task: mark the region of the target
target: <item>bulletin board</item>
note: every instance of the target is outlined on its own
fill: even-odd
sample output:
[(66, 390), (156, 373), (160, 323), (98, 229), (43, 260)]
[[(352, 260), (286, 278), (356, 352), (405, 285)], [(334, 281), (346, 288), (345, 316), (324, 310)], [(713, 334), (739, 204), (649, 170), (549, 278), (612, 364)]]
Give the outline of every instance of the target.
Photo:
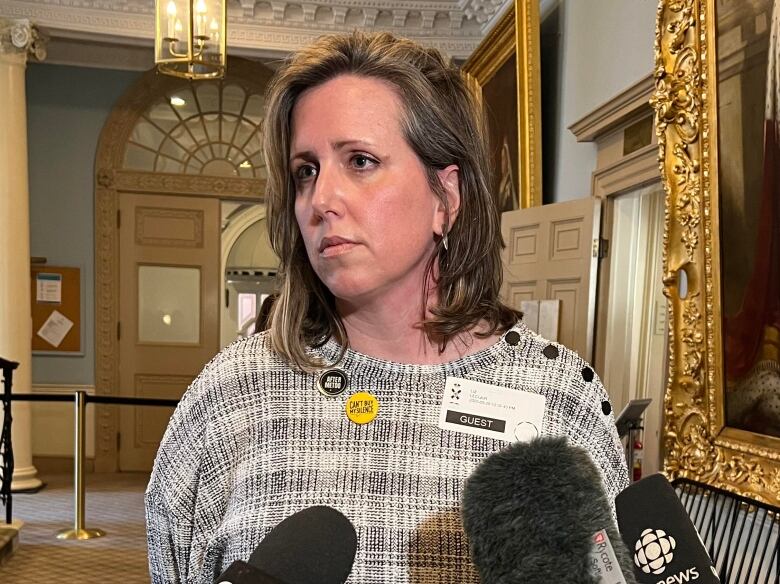
[(81, 280), (80, 269), (76, 267), (61, 267), (41, 265), (31, 267), (31, 295), (33, 327), (32, 332), (32, 350), (36, 352), (59, 353), (81, 353)]

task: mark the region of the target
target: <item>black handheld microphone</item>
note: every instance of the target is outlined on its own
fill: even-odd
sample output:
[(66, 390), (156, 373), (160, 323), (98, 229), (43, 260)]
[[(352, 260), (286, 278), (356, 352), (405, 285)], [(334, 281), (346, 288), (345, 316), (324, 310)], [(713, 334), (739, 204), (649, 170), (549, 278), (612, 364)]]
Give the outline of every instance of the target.
[(462, 502), (464, 528), (469, 539), (473, 558), (484, 584), (635, 584), (630, 555), (625, 548), (615, 525), (608, 499), (603, 489), (601, 476), (586, 450), (568, 445), (565, 437), (541, 437), (526, 443), (516, 443), (487, 457), (475, 470), (465, 484)]
[(665, 477), (655, 473), (631, 485), (616, 497), (616, 506), (619, 529), (628, 548), (633, 552), (636, 578), (642, 584), (682, 584), (693, 581), (697, 584), (719, 584), (719, 579), (700, 537), (673, 488)]
[(357, 535), (354, 527), (346, 517), (335, 509), (325, 506), (318, 506), (305, 509), (290, 516), (271, 530), (252, 553), (248, 561), (234, 561), (214, 582), (228, 584), (344, 584), (351, 570), (357, 547)]

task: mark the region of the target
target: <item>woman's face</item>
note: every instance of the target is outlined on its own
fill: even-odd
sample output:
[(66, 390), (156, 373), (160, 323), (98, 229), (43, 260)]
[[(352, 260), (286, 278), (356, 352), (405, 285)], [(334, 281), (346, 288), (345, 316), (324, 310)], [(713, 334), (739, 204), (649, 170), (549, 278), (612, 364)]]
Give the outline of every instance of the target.
[[(311, 264), (319, 277), (335, 297), (356, 306), (394, 296), (416, 301), (421, 295), (425, 267), (435, 248), (434, 234), (440, 234), (446, 218), (444, 206), (430, 189), (423, 165), (402, 135), (400, 124), (401, 102), (391, 84), (377, 79), (352, 75), (343, 75), (304, 92), (299, 98), (292, 112), (291, 170), (296, 187), (295, 213)], [(457, 168), (450, 167), (438, 173), (445, 187), (457, 186)]]

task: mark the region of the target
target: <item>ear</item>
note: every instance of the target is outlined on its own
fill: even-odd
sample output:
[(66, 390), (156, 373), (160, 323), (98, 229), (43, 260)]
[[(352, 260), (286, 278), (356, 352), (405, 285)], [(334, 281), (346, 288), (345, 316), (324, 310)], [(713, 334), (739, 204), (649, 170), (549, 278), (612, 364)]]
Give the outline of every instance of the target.
[(439, 236), (444, 236), (443, 229), (450, 231), (457, 218), (459, 211), (461, 199), (460, 189), (459, 168), (457, 165), (450, 165), (445, 168), (436, 171), (438, 178), (446, 196), (447, 202), (447, 206), (441, 201), (437, 199), (437, 205), (432, 228), (434, 233)]

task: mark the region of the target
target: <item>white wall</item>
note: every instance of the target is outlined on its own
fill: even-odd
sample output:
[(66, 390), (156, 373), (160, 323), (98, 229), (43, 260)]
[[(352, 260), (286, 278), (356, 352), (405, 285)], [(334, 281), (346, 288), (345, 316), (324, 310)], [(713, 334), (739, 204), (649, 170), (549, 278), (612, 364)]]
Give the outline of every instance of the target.
[(560, 114), (557, 119), (556, 143), (554, 147), (555, 169), (546, 199), (550, 202), (558, 202), (590, 196), (591, 175), (596, 165), (596, 147), (590, 143), (578, 144), (568, 127), (650, 73), (653, 67), (653, 47), (657, 0), (559, 0), (560, 28), (559, 60), (560, 74), (558, 104)]

